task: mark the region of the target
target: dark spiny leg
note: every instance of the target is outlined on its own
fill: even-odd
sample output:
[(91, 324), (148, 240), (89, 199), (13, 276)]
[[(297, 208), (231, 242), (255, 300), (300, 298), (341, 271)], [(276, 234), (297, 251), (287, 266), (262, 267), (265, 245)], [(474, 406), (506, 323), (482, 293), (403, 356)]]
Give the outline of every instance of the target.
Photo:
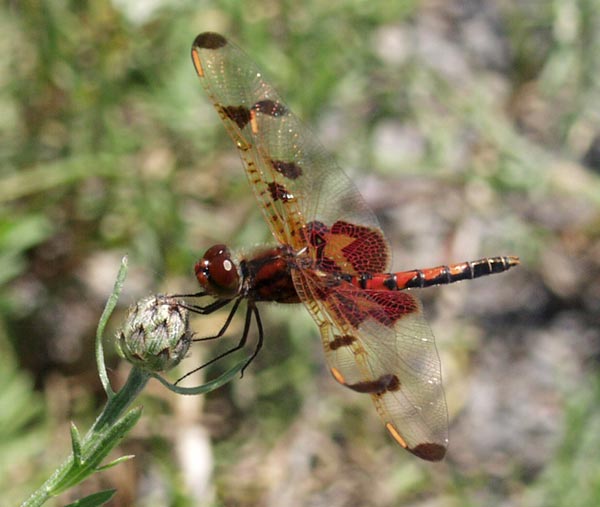
[[(196, 305), (185, 303), (181, 304), (181, 306), (195, 313), (204, 315), (209, 314), (221, 308), (229, 303), (233, 299), (220, 299), (210, 304), (205, 306)], [(176, 294), (169, 296), (175, 298), (191, 298), (214, 297), (213, 295), (206, 292), (199, 292), (191, 294)]]
[[(214, 302), (210, 304), (205, 306), (195, 305), (190, 305), (186, 303), (181, 304), (182, 307), (187, 309), (192, 312), (202, 315), (206, 315), (214, 312), (220, 309), (230, 303), (232, 299), (222, 299)], [(239, 299), (238, 302), (239, 305)]]
[(256, 347), (253, 353), (247, 361), (241, 370), (242, 378), (245, 370), (255, 358), (258, 354), (262, 347), (263, 343), (263, 328), (259, 313), (256, 307), (253, 302), (249, 302), (249, 311), (253, 311), (251, 312), (254, 313), (258, 331), (258, 339)]
[(222, 337), (228, 328), (231, 323), (234, 316), (235, 315), (242, 300), (242, 298), (238, 298), (235, 302), (224, 324), (220, 330), (216, 335), (202, 338), (195, 338), (191, 341), (197, 342), (202, 341), (206, 341), (216, 339)]
[[(175, 384), (177, 384), (184, 379), (194, 373), (232, 353), (243, 348), (247, 340), (251, 322), (251, 318), (253, 313), (252, 309), (255, 307), (248, 306), (246, 313), (245, 322), (242, 336), (238, 344), (234, 347), (219, 355), (207, 362), (187, 373), (176, 381)], [(236, 311), (239, 306), (240, 298), (234, 308)], [(229, 323), (231, 321), (233, 313), (230, 313), (230, 318), (228, 318)], [(248, 362), (247, 362), (244, 368), (247, 366)]]
[(177, 298), (198, 298), (210, 296), (211, 295), (205, 292), (196, 292), (198, 293), (182, 294), (176, 294), (170, 295), (170, 297)]

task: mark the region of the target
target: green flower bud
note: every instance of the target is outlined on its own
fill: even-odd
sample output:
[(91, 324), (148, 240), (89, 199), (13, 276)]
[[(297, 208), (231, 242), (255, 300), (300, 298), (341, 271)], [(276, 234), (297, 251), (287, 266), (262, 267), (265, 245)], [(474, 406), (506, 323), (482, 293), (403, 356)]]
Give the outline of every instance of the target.
[(117, 333), (117, 349), (120, 355), (136, 366), (152, 372), (167, 371), (177, 365), (186, 355), (190, 346), (192, 333), (189, 329), (189, 312), (174, 298), (158, 295), (143, 299), (131, 308), (124, 325)]

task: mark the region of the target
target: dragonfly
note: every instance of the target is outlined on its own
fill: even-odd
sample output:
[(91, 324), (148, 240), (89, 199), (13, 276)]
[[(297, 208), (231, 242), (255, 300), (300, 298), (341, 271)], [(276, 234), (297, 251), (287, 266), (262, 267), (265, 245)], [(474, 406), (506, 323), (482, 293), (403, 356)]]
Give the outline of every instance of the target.
[(218, 33), (206, 32), (196, 36), (191, 49), (192, 61), (201, 83), (240, 154), (248, 181), (266, 221), (276, 241), (275, 245), (261, 247), (246, 255), (236, 254), (223, 243), (210, 247), (195, 265), (195, 273), (202, 290), (192, 296), (213, 298), (207, 305), (189, 305), (197, 313), (208, 314), (232, 304), (230, 312), (218, 335), (198, 340), (219, 338), (224, 335), (243, 301), (247, 301), (244, 328), (239, 343), (203, 366), (245, 346), (254, 320), (258, 334), (255, 348), (246, 365), (256, 356), (263, 344), (264, 330), (256, 304), (264, 302), (303, 304), (318, 326), (329, 370), (336, 381), (353, 391), (369, 395), (388, 432), (399, 445), (421, 459), (435, 462), (444, 459), (448, 445), (448, 416), (442, 381), (440, 361), (432, 332), (424, 317), (421, 302), (406, 289), (419, 289), (504, 272), (520, 263), (516, 256), (498, 256), (431, 268), (392, 272), (390, 246), (375, 216), (353, 183), (313, 134), (289, 109), (258, 67), (242, 49)]

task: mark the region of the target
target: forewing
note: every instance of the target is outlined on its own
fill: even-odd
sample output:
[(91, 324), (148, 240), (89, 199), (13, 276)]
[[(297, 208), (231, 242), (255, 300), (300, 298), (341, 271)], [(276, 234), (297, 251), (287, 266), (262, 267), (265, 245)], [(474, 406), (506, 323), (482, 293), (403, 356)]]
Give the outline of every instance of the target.
[[(289, 110), (273, 87), (266, 81), (261, 71), (241, 49), (222, 36), (214, 33), (203, 33), (196, 38), (192, 47), (192, 60), (203, 85), (240, 153), (251, 185), (271, 229), (280, 243), (287, 244), (298, 250), (306, 246), (310, 251), (305, 232), (305, 225), (315, 221), (330, 225), (341, 222), (365, 226), (381, 232), (375, 217), (350, 179), (346, 176), (308, 128)], [(389, 256), (387, 246), (380, 252), (382, 265), (389, 266)]]
[(422, 307), (418, 300), (406, 292), (363, 290), (333, 275), (324, 276), (303, 272), (292, 272), (301, 297), (319, 327), (329, 367), (336, 381), (355, 391), (370, 394), (377, 410), (390, 434), (400, 445), (424, 460), (437, 461), (444, 457), (448, 443), (448, 425), (446, 404), (442, 385), (440, 362), (432, 333), (422, 314)]

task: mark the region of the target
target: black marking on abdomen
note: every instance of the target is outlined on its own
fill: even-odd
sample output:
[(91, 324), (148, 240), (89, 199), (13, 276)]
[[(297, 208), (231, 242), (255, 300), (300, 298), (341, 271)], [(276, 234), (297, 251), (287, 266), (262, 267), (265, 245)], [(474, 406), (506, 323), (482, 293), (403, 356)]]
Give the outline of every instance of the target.
[(390, 275), (385, 281), (384, 279), (383, 285), (389, 290), (397, 290), (397, 278), (395, 274), (390, 274)]
[(422, 288), (426, 287), (426, 281), (425, 276), (422, 270), (416, 270), (415, 272), (415, 276), (407, 283), (406, 284), (406, 288)]
[(474, 263), (469, 263), (471, 268), (473, 278), (484, 276), (491, 273), (497, 273), (507, 270), (502, 262), (493, 263), (487, 262), (476, 262)]
[(373, 278), (371, 274), (369, 273), (364, 273), (366, 274), (361, 274), (359, 278), (359, 287), (362, 289), (366, 289), (368, 285), (368, 281), (372, 279)]
[(439, 275), (428, 280), (426, 280), (426, 286), (435, 285), (448, 284), (455, 280), (457, 281), (464, 279), (461, 275), (453, 275), (457, 277), (454, 279), (449, 270), (448, 266), (444, 266), (440, 271)]

